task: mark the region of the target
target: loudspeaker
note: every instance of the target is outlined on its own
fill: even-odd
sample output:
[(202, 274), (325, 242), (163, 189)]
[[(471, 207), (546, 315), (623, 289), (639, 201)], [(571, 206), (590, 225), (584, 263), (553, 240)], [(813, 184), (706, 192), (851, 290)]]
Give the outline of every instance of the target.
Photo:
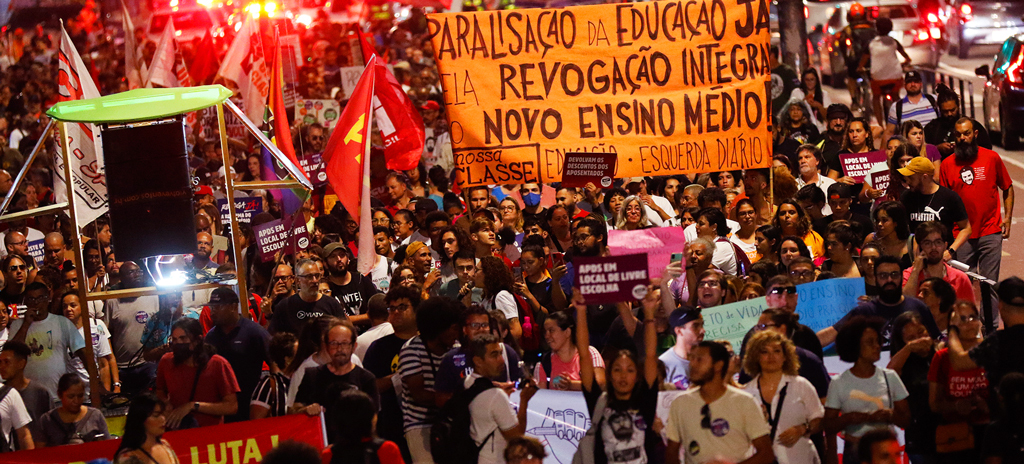
[(192, 202), (193, 194), (185, 144), (185, 133), (181, 118), (150, 123), (104, 128), (101, 133), (110, 210), (112, 241), (119, 261), (133, 260), (142, 265), (140, 259), (160, 255), (193, 253), (196, 249), (196, 229)]

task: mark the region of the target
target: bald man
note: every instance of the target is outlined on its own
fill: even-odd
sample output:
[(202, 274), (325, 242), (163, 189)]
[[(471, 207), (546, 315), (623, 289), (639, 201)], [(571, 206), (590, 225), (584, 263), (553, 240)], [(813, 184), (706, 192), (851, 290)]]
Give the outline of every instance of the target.
[(211, 269), (215, 270), (219, 265), (211, 259), (211, 254), (213, 250), (213, 238), (211, 234), (206, 232), (199, 232), (197, 235), (197, 249), (193, 256), (192, 264), (195, 269)]
[[(9, 192), (13, 185), (13, 178), (11, 174), (6, 170), (0, 169), (0, 195), (5, 195)], [(14, 202), (11, 203), (14, 204)]]
[(44, 266), (51, 266), (61, 270), (66, 260), (65, 251), (65, 243), (62, 234), (55, 232), (48, 233), (44, 240)]

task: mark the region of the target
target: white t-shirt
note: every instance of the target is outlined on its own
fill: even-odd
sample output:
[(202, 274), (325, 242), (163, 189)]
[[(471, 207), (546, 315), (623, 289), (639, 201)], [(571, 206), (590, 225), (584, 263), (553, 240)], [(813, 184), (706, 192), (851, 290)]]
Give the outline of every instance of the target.
[(6, 439), (6, 443), (13, 443), (17, 438), (14, 430), (19, 429), (29, 424), (32, 420), (17, 389), (11, 388), (0, 403), (0, 431)]
[[(518, 418), (511, 405), (507, 394), (501, 388), (492, 388), (481, 393), (468, 405), (471, 417), (470, 434), (478, 446), (491, 434), (490, 438), (480, 451), (478, 463), (483, 464), (501, 464), (505, 462), (503, 454), (507, 443), (500, 430), (510, 430), (518, 425)], [(464, 382), (464, 387), (469, 389), (480, 376), (474, 373), (467, 377)]]
[[(74, 353), (83, 348), (85, 343), (76, 326), (70, 320), (63, 316), (48, 314), (45, 320), (31, 323), (24, 341), (32, 351), (25, 369), (24, 374), (49, 392), (52, 398), (57, 398), (57, 385), (60, 377), (64, 374), (70, 372), (76, 372), (72, 359)], [(16, 334), (23, 324), (24, 319), (17, 319), (12, 322), (9, 328), (12, 334)]]
[[(307, 368), (314, 368), (322, 365), (315, 360), (316, 352), (304, 360), (293, 374), (290, 380), (288, 393), (286, 399), (286, 407), (290, 408), (294, 404), (297, 393)], [(357, 366), (362, 367), (361, 358), (353, 353), (351, 362)]]
[[(696, 224), (691, 224), (684, 229), (684, 236), (687, 243), (691, 242), (697, 238)], [(734, 234), (740, 230), (740, 226), (739, 223), (730, 219), (726, 219), (726, 223), (730, 230), (730, 234)]]
[[(791, 448), (780, 443), (779, 438), (783, 431), (795, 426), (802, 425), (815, 419), (824, 418), (824, 408), (812, 384), (803, 377), (787, 375), (783, 375), (770, 406), (772, 417), (776, 415), (782, 389), (786, 387), (786, 397), (779, 414), (776, 436), (773, 447), (777, 462), (781, 464), (819, 464), (820, 460), (815, 447), (809, 438), (801, 437)], [(755, 398), (755, 402), (762, 399), (758, 387), (758, 379), (756, 378), (745, 386), (744, 390)]]
[[(664, 197), (656, 195), (651, 195), (652, 201), (671, 217), (675, 217), (675, 211), (668, 199)], [(656, 227), (661, 227), (664, 225), (664, 221), (658, 213), (652, 208), (646, 205), (645, 208), (649, 222)]]
[(719, 238), (715, 240), (716, 249), (713, 254), (712, 259), (712, 264), (726, 274), (733, 275), (737, 275), (737, 268), (736, 253), (731, 241), (727, 239)]
[(876, 36), (869, 44), (869, 48), (871, 60), (870, 73), (871, 79), (876, 80), (890, 80), (901, 79), (903, 76), (902, 63), (898, 55), (899, 43), (893, 38), (889, 36)]
[(371, 270), (369, 274), (371, 281), (378, 290), (385, 293), (389, 290), (390, 280), (391, 274), (387, 258), (383, 256), (377, 255), (380, 258)]
[(700, 388), (689, 389), (673, 401), (670, 407), (666, 430), (668, 439), (681, 444), (680, 453), (685, 459), (685, 464), (700, 464), (716, 460), (723, 460), (727, 462), (739, 462), (754, 454), (752, 443), (757, 438), (769, 435), (770, 429), (765, 419), (760, 406), (752, 396), (734, 387), (728, 386), (726, 392), (719, 398), (708, 405), (711, 424), (711, 428), (701, 428), (702, 415), (701, 410), (706, 404), (700, 395)]
[[(836, 409), (843, 413), (856, 412), (873, 413), (881, 409), (892, 409), (894, 403), (907, 398), (909, 394), (899, 376), (895, 371), (884, 368), (876, 367), (874, 375), (869, 378), (861, 378), (854, 375), (848, 369), (836, 377), (830, 385), (825, 404), (825, 408)], [(874, 423), (863, 423), (846, 427), (845, 431), (848, 436), (859, 437), (873, 428), (886, 426), (886, 424)]]
[[(823, 216), (828, 216), (832, 215), (832, 211), (827, 202), (828, 194), (828, 188), (837, 182), (829, 177), (818, 174), (817, 176), (817, 180), (815, 183), (823, 193), (826, 199), (826, 203), (821, 212)], [(801, 188), (808, 184), (803, 180), (801, 176), (796, 177), (798, 188)]]
[[(96, 365), (98, 370), (98, 360), (113, 353), (109, 342), (110, 334), (105, 324), (100, 320), (91, 320), (91, 334), (94, 358), (96, 359)], [(90, 389), (88, 372), (81, 360), (77, 357), (72, 357), (72, 363), (86, 385), (86, 395), (89, 395)], [(84, 327), (77, 330), (84, 341)]]
[(389, 322), (385, 322), (367, 330), (367, 331), (357, 337), (357, 343), (354, 352), (360, 359), (365, 356), (366, 351), (373, 342), (383, 337), (394, 333), (393, 325)]
[(514, 296), (508, 291), (502, 290), (492, 299), (488, 299), (483, 301), (484, 308), (489, 311), (496, 310), (494, 309), (500, 310), (508, 319), (518, 318), (518, 307)]
[(738, 246), (746, 255), (749, 261), (753, 264), (757, 258), (756, 240), (754, 243), (749, 243), (749, 244), (738, 238), (738, 235), (733, 234), (730, 238), (730, 242)]

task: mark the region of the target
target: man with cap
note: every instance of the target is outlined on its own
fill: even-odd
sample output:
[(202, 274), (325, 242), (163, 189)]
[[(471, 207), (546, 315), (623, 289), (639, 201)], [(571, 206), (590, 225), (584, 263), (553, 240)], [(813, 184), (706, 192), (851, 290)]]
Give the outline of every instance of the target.
[(254, 321), (241, 317), (239, 296), (230, 287), (217, 287), (211, 294), (209, 304), (211, 318), (214, 326), (205, 337), (205, 342), (216, 348), (216, 352), (229, 362), (235, 374), (240, 390), (237, 394), (239, 407), (236, 414), (224, 418), (227, 423), (249, 420), (249, 400), (260, 379), (264, 362), (270, 363), (268, 350), (270, 335), (264, 328)]
[[(938, 184), (934, 178), (936, 170), (934, 164), (927, 158), (919, 156), (913, 158), (907, 166), (898, 170), (906, 180), (908, 188), (900, 198), (908, 213), (910, 228), (913, 232), (919, 224), (929, 221), (939, 221), (949, 233), (956, 227), (959, 231), (942, 258), (946, 261), (956, 258), (956, 251), (970, 236), (972, 231), (965, 205), (961, 197), (951, 190)], [(944, 240), (949, 241), (950, 236), (944, 236)]]
[(939, 116), (938, 104), (934, 97), (923, 92), (923, 82), (921, 74), (914, 69), (906, 73), (904, 77), (904, 85), (907, 95), (894, 103), (890, 108), (887, 117), (887, 123), (882, 140), (887, 140), (894, 134), (899, 133), (899, 126), (906, 120), (917, 120), (923, 127)]
[(1024, 339), (1024, 280), (1015, 276), (1004, 280), (997, 285), (995, 291), (998, 297), (999, 314), (1004, 328), (988, 336), (980, 343), (968, 351), (964, 350), (957, 334), (961, 320), (955, 311), (950, 320), (948, 343), (952, 366), (957, 370), (966, 370), (978, 367), (983, 367), (989, 383), (990, 392), (989, 398), (992, 402), (997, 396), (993, 390), (1005, 375), (1012, 372), (1024, 373), (1024, 351), (1020, 347), (1019, 341)]
[(195, 193), (195, 204), (197, 209), (206, 205), (214, 205), (215, 201), (213, 189), (208, 185), (200, 185), (197, 189)]
[(676, 337), (675, 345), (658, 357), (666, 365), (666, 376), (665, 381), (674, 385), (681, 390), (686, 390), (690, 386), (688, 357), (692, 349), (704, 339), (705, 334), (703, 318), (699, 309), (684, 305), (676, 308), (669, 316), (669, 323)]
[(326, 264), (327, 282), (331, 290), (331, 295), (341, 303), (345, 313), (354, 324), (369, 324), (369, 319), (366, 313), (366, 304), (373, 295), (380, 292), (373, 284), (371, 279), (355, 271), (356, 262), (351, 252), (344, 244), (337, 242), (331, 242), (324, 248), (322, 258)]
[(826, 119), (827, 129), (822, 140), (819, 144), (823, 158), (830, 171), (830, 177), (832, 175), (831, 171), (835, 171), (837, 179), (843, 177), (843, 169), (838, 155), (842, 152), (849, 122), (853, 119), (852, 111), (844, 104), (837, 103), (829, 106), (826, 112)]
[(873, 223), (868, 217), (850, 210), (855, 196), (852, 186), (838, 182), (829, 186), (827, 192), (827, 202), (832, 211), (831, 215), (825, 216), (822, 220), (823, 223), (828, 224), (838, 220), (844, 220), (849, 222), (858, 236), (860, 244), (873, 230)]

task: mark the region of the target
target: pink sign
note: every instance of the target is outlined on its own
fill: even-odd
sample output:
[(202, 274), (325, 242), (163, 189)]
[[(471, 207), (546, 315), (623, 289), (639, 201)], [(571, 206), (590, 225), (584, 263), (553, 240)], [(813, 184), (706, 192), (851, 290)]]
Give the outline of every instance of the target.
[(660, 278), (674, 253), (683, 253), (686, 241), (682, 227), (659, 227), (632, 231), (621, 231), (615, 230), (609, 231), (609, 250), (611, 255), (618, 256), (641, 253), (646, 254), (649, 278)]

